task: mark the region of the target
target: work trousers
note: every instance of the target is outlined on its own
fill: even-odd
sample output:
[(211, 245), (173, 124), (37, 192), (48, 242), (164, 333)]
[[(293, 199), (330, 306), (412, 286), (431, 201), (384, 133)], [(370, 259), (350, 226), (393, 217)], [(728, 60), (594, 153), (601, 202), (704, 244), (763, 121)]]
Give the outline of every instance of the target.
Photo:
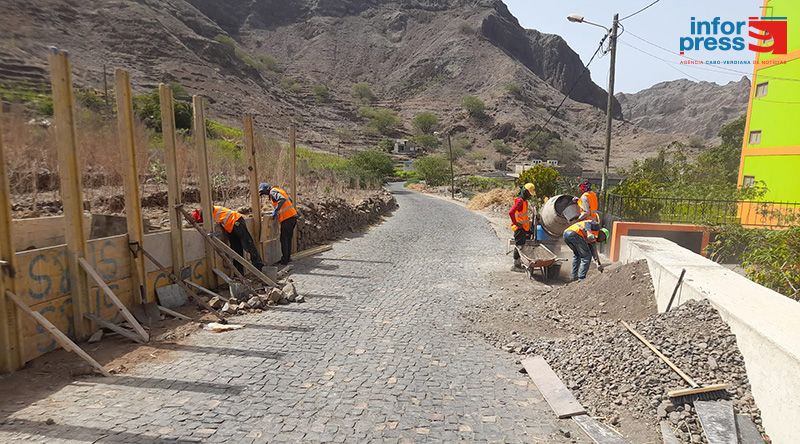
[(297, 217), (292, 217), (280, 223), (280, 239), (282, 255), (281, 264), (285, 265), (289, 263), (291, 259), (292, 243), (293, 236), (297, 222)]
[[(247, 228), (244, 220), (240, 219), (234, 224), (233, 231), (227, 235), (231, 248), (238, 254), (244, 258), (244, 250), (249, 254), (252, 265), (261, 271), (264, 265), (261, 256), (253, 239)], [(243, 266), (235, 260), (234, 264), (239, 272), (244, 275)]]
[[(521, 229), (517, 229), (514, 233), (514, 242), (515, 246), (521, 247), (525, 245), (526, 241), (530, 238), (531, 232), (526, 230)], [(513, 257), (516, 264), (520, 260), (520, 256), (518, 250), (514, 248)]]
[(593, 256), (592, 247), (586, 240), (577, 233), (573, 231), (566, 231), (564, 234), (564, 240), (573, 252), (572, 272), (571, 276), (573, 280), (578, 279), (586, 279), (591, 262)]

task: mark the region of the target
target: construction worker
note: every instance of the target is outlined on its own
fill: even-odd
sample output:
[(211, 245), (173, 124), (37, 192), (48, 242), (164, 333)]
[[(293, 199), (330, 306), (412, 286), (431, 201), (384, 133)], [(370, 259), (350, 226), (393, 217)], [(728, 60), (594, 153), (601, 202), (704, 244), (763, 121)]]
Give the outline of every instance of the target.
[(259, 193), (261, 196), (268, 195), (270, 199), (273, 209), (270, 215), (280, 223), (280, 239), (282, 254), (281, 264), (286, 265), (291, 262), (292, 240), (297, 221), (298, 213), (291, 198), (287, 192), (279, 187), (274, 187), (266, 182), (259, 185)]
[[(261, 271), (264, 265), (260, 254), (241, 214), (231, 209), (220, 206), (214, 206), (212, 218), (222, 229), (227, 236), (230, 247), (239, 255), (244, 257), (244, 250), (249, 254), (252, 265)], [(196, 209), (192, 214), (195, 221), (199, 223), (203, 223), (203, 217), (201, 209)], [(243, 274), (243, 266), (237, 261), (233, 262), (239, 272)]]
[[(535, 194), (535, 186), (531, 183), (527, 183), (522, 187), (511, 208), (508, 213), (512, 223), (511, 228), (514, 233), (514, 244), (518, 247), (524, 246), (527, 240), (531, 238), (532, 234), (532, 220), (529, 201)], [(522, 271), (523, 269), (520, 260), (519, 252), (515, 248), (514, 253), (514, 263), (511, 271)]]
[(574, 253), (571, 274), (572, 280), (582, 280), (586, 278), (592, 258), (594, 258), (598, 266), (598, 270), (602, 272), (604, 268), (600, 261), (598, 252), (596, 248), (596, 244), (606, 242), (609, 237), (609, 232), (606, 228), (601, 228), (599, 224), (592, 220), (584, 220), (576, 223), (565, 229), (563, 237), (565, 242)]
[(600, 221), (600, 217), (598, 212), (599, 206), (598, 196), (592, 189), (591, 183), (587, 180), (578, 185), (582, 196), (580, 198), (576, 198), (575, 201), (579, 206), (580, 210), (579, 220), (592, 220), (599, 223)]

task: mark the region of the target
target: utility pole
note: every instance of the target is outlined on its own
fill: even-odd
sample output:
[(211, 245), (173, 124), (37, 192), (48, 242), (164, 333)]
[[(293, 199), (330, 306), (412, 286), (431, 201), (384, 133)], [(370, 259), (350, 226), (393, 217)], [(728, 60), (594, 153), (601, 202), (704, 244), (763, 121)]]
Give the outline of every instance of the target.
[(450, 167), (451, 185), (451, 199), (455, 200), (454, 199), (454, 175), (453, 158), (453, 154), (451, 140), (451, 135), (448, 129), (447, 135), (449, 154)]
[(614, 96), (615, 74), (616, 51), (619, 22), (619, 14), (614, 14), (609, 43), (611, 56), (610, 63), (606, 125), (606, 142), (604, 160), (601, 183), (601, 195), (605, 206), (609, 168), (610, 155), (612, 138), (613, 112)]

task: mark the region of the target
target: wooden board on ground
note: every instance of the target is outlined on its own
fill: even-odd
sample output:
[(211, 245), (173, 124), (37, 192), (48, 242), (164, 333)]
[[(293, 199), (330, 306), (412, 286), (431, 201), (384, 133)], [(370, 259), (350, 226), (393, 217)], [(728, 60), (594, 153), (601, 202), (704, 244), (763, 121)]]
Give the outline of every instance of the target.
[(572, 417), (572, 420), (576, 422), (592, 441), (598, 444), (630, 444), (627, 440), (595, 419), (588, 415), (578, 415)]
[(595, 444), (631, 444), (617, 433), (588, 415), (579, 415), (571, 417), (591, 439)]
[(559, 419), (572, 417), (572, 416), (585, 414), (586, 412), (582, 405), (578, 402), (570, 391), (553, 371), (542, 356), (537, 356), (523, 360), (522, 364)]
[(68, 352), (74, 352), (102, 374), (105, 376), (111, 376), (111, 374), (101, 365), (85, 352), (76, 344), (69, 339), (66, 335), (57, 328), (39, 313), (32, 310), (14, 293), (7, 291), (5, 295), (23, 311), (30, 316), (50, 333), (59, 344)]
[(175, 318), (189, 321), (193, 321), (193, 319), (192, 318), (175, 311), (172, 310), (168, 308), (160, 306), (158, 306), (158, 310), (168, 315), (175, 317)]
[(660, 421), (660, 429), (662, 437), (663, 444), (680, 444), (680, 442), (675, 435), (673, 430), (670, 424), (666, 421)]
[(243, 266), (247, 270), (267, 285), (271, 287), (278, 287), (278, 285), (268, 277), (260, 270), (258, 269), (220, 240), (212, 237), (211, 240), (219, 249), (223, 251), (231, 258)]
[(764, 440), (753, 421), (751, 416), (736, 414), (735, 419), (738, 436), (739, 444), (764, 444)]
[(175, 308), (183, 306), (188, 302), (188, 298), (183, 287), (177, 284), (170, 284), (156, 289), (157, 296), (160, 305), (167, 308)]
[(144, 343), (141, 337), (134, 332), (126, 329), (120, 326), (113, 323), (100, 318), (92, 313), (87, 313), (83, 315), (88, 319), (92, 321), (101, 327), (108, 329), (132, 340), (138, 343)]
[(734, 412), (732, 402), (725, 400), (717, 401), (694, 401), (694, 407), (700, 420), (705, 435), (709, 444), (735, 444), (738, 442)]
[(330, 245), (325, 245), (317, 247), (311, 248), (297, 253), (292, 256), (293, 260), (297, 260), (301, 259), (332, 250), (334, 246)]

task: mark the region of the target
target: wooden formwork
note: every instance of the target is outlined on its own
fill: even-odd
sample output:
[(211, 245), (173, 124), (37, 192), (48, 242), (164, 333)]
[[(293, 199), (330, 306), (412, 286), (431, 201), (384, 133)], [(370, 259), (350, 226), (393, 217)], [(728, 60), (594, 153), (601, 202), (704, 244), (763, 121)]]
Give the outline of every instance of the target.
[[(136, 168), (130, 79), (127, 70), (117, 70), (115, 74), (118, 105), (119, 146), (125, 168), (124, 177), (128, 234), (89, 240), (88, 220), (84, 213), (77, 148), (77, 133), (69, 54), (52, 47), (50, 54), (55, 130), (58, 136), (58, 155), (64, 216), (43, 221), (12, 220), (9, 190), (0, 129), (0, 372), (14, 371), (33, 359), (59, 347), (77, 352), (75, 343), (87, 339), (96, 328), (92, 319), (110, 320), (143, 301), (156, 302), (156, 288), (172, 284), (170, 273), (180, 275), (182, 269), (189, 268), (189, 280), (198, 284), (215, 283), (213, 268), (216, 258), (213, 251), (208, 251), (198, 232), (184, 229), (174, 207), (182, 202), (177, 163), (174, 112), (171, 89), (163, 84), (159, 86), (167, 173), (170, 230), (144, 235), (142, 227), (139, 179)], [(257, 187), (260, 182), (257, 169), (254, 124), (252, 116), (243, 117), (245, 146), (250, 164), (250, 193), (254, 218), (247, 221), (266, 261), (273, 262), (280, 258), (279, 227), (271, 218), (262, 219)], [(193, 99), (195, 113), (194, 130), (202, 209), (210, 216), (212, 205), (205, 128), (205, 99), (196, 95)], [(160, 269), (135, 252), (137, 246), (143, 248), (155, 257), (164, 268)], [(32, 245), (39, 243), (64, 242), (58, 245), (19, 252), (22, 244)], [(295, 159), (291, 164), (291, 188), (293, 197), (297, 197)], [(294, 157), (296, 132), (293, 125), (289, 131), (289, 151)], [(13, 231), (26, 232), (26, 242), (17, 242)], [(109, 290), (122, 307), (109, 298)], [(204, 217), (209, 228), (212, 218)]]

